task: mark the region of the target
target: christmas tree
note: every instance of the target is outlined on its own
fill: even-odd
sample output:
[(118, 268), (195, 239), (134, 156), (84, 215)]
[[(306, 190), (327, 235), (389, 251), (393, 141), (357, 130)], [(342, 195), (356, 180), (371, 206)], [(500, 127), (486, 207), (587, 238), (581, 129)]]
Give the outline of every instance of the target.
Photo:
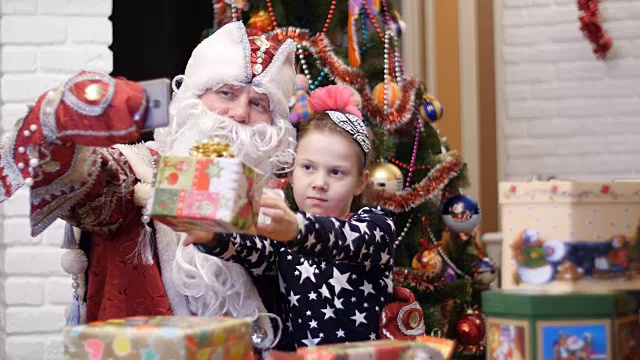
[(462, 194), (460, 189), (466, 185), (466, 166), (455, 150), (450, 151), (434, 125), (443, 115), (443, 107), (425, 87), (424, 82), (405, 73), (400, 52), (400, 43), (403, 26), (398, 12), (390, 0), (318, 0), (311, 2), (292, 0), (215, 0), (214, 5), (214, 26), (209, 33), (226, 22), (238, 20), (281, 41), (292, 39), (296, 41), (299, 70), (296, 95), (291, 107), (290, 122), (297, 124), (309, 116), (306, 96), (318, 87), (337, 83), (351, 86), (361, 94), (364, 120), (374, 136), (374, 150), (380, 160), (370, 172), (374, 188), (367, 201), (381, 206), (393, 212), (397, 233), (394, 280), (396, 284), (411, 290), (423, 308), (425, 333), (457, 340), (456, 359), (484, 358), (484, 320), (479, 306), (480, 292), (488, 287), (495, 277), (496, 270), (492, 261), (484, 256), (473, 233), (480, 220), (478, 204), (472, 199)]

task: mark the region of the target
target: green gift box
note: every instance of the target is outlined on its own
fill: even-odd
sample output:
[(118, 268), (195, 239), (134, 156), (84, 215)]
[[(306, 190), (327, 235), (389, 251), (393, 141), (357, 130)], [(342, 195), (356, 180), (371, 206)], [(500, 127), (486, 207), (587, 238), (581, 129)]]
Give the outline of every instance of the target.
[(202, 230), (213, 232), (231, 232), (254, 233), (259, 211), (256, 185), (261, 183), (263, 174), (236, 158), (170, 156), (162, 156), (156, 174), (155, 187), (150, 216), (156, 220), (169, 226), (177, 231)]
[[(482, 307), (487, 317), (487, 359), (501, 359), (509, 353), (512, 359), (563, 359), (567, 358), (612, 359), (626, 359), (623, 354), (638, 350), (628, 348), (629, 338), (640, 345), (640, 331), (634, 295), (623, 292), (578, 293), (546, 293), (529, 290), (494, 290), (482, 292)], [(636, 352), (632, 360), (640, 357)]]
[(95, 322), (80, 326), (68, 327), (64, 330), (64, 342), (65, 360), (97, 360), (102, 359), (125, 360), (168, 359), (177, 360), (222, 359), (243, 360), (252, 357), (252, 346), (249, 320), (243, 319), (216, 317), (166, 316), (140, 316)]

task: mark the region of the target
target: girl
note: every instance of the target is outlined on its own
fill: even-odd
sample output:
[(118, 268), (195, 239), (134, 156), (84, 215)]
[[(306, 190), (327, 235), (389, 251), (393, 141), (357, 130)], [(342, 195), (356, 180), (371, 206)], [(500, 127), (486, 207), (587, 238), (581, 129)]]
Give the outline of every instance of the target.
[(271, 218), (271, 222), (258, 227), (259, 236), (236, 234), (217, 234), (213, 238), (189, 235), (185, 244), (194, 243), (201, 252), (241, 264), (258, 278), (270, 277), (278, 280), (281, 309), (285, 325), (278, 349), (293, 350), (298, 347), (335, 343), (374, 340), (379, 338), (381, 310), (392, 300), (393, 243), (395, 239), (395, 230), (389, 215), (379, 208), (364, 207), (354, 214), (350, 210), (353, 200), (361, 194), (367, 185), (370, 176), (365, 164), (371, 159), (370, 144), (360, 113), (354, 105), (359, 103), (359, 98), (349, 87), (331, 86), (313, 91), (310, 104), (317, 113), (302, 125), (298, 135), (296, 164), (289, 176), (299, 213), (292, 212), (281, 198), (263, 195), (261, 203), (263, 213)]

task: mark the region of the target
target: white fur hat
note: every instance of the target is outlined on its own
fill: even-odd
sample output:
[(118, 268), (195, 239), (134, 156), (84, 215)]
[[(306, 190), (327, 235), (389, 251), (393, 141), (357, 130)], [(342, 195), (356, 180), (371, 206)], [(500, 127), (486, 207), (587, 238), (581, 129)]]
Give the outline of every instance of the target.
[(251, 48), (246, 30), (242, 22), (232, 22), (220, 28), (213, 34), (204, 40), (194, 49), (186, 67), (184, 75), (192, 90), (199, 93), (203, 93), (209, 89), (218, 87), (225, 84), (250, 84), (263, 92), (269, 97), (272, 115), (287, 119), (289, 110), (288, 103), (295, 90), (295, 43), (291, 40), (285, 41), (279, 48), (266, 68), (257, 74), (252, 71), (251, 62)]

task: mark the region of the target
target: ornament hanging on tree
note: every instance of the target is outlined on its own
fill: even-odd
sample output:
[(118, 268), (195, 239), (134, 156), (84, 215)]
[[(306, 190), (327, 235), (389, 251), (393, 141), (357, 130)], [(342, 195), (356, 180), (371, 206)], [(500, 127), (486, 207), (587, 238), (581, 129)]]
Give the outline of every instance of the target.
[(269, 14), (264, 10), (260, 10), (252, 15), (250, 19), (247, 23), (248, 27), (265, 33), (273, 30), (273, 25)]
[(309, 84), (305, 75), (299, 74), (295, 77), (296, 83), (296, 88), (294, 96), (291, 99), (290, 106), (289, 121), (293, 124), (301, 123), (314, 113), (313, 112), (309, 105), (309, 93), (308, 95)]
[(246, 0), (224, 0), (228, 5), (237, 7), (238, 8), (243, 8), (247, 2)]
[(438, 275), (442, 272), (443, 266), (443, 262), (442, 258), (437, 251), (427, 249), (422, 252), (415, 255), (412, 261), (412, 268), (422, 271), (426, 273), (430, 276), (434, 276)]
[(388, 108), (393, 109), (398, 103), (398, 102), (402, 96), (402, 89), (394, 82), (390, 80), (386, 82), (382, 82), (375, 86), (372, 93), (372, 97), (375, 103), (380, 107), (385, 107), (385, 86), (387, 89), (387, 94)]
[(461, 345), (467, 346), (480, 344), (485, 339), (485, 326), (483, 317), (478, 311), (468, 310), (466, 314), (462, 315), (458, 320), (456, 327), (456, 338)]
[(473, 280), (475, 285), (480, 288), (487, 288), (495, 280), (497, 276), (497, 272), (496, 265), (494, 261), (488, 257), (483, 257), (478, 259), (475, 263), (473, 267)]
[(458, 278), (457, 274), (456, 273), (450, 266), (447, 266), (445, 271), (444, 273), (444, 277), (445, 281), (449, 283), (457, 280)]
[(396, 165), (389, 163), (383, 162), (374, 166), (370, 173), (370, 181), (372, 182), (375, 189), (383, 190), (387, 192), (398, 192), (402, 190), (403, 184), (403, 175), (400, 169)]
[(406, 29), (406, 23), (402, 20), (400, 14), (395, 9), (392, 13), (390, 24), (389, 24), (391, 29), (393, 33), (396, 37), (400, 37), (402, 34)]
[(431, 93), (426, 93), (422, 98), (422, 103), (419, 108), (419, 112), (421, 117), (424, 121), (428, 123), (432, 123), (442, 118), (444, 110), (442, 105)]
[(358, 68), (361, 62), (360, 55), (360, 51), (358, 41), (356, 21), (358, 18), (360, 10), (361, 1), (348, 1), (348, 17), (347, 21), (348, 45), (348, 57), (349, 65), (353, 68)]
[(460, 194), (451, 197), (444, 202), (442, 209), (442, 217), (444, 222), (452, 232), (465, 233), (473, 231), (479, 224), (481, 219), (481, 212), (478, 203), (470, 196)]

